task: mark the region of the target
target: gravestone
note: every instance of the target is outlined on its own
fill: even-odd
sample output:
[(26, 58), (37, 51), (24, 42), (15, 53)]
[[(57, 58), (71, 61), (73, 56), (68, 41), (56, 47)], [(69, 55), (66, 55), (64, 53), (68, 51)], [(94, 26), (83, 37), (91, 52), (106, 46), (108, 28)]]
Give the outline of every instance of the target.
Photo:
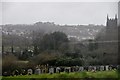
[(95, 72), (97, 69), (97, 67), (95, 66), (93, 68)]
[(65, 67), (65, 72), (69, 72), (67, 73), (71, 72), (71, 67)]
[(48, 73), (48, 68), (45, 68), (45, 73)]
[(28, 69), (27, 73), (28, 71), (28, 75), (32, 75), (33, 74), (33, 70), (32, 69)]
[(41, 73), (44, 73), (44, 71), (45, 70), (41, 69)]
[(39, 68), (35, 70), (35, 74), (39, 75), (40, 73), (41, 75), (41, 68), (40, 70)]
[(71, 72), (74, 72), (74, 67), (71, 67)]
[(109, 70), (112, 70), (112, 66), (109, 66)]
[(72, 67), (71, 68), (71, 72), (75, 72), (75, 66), (74, 66)]
[[(5, 77), (10, 76), (8, 72), (3, 72), (3, 75), (1, 76), (7, 76)], [(14, 74), (13, 73), (13, 75), (14, 75)]]
[(19, 75), (19, 71), (17, 70), (15, 70), (14, 73), (15, 76)]
[(45, 69), (41, 69), (41, 73), (45, 73)]
[(100, 66), (96, 66), (96, 70), (99, 71), (100, 71)]
[(21, 75), (26, 75), (27, 73), (25, 69), (22, 69), (21, 71)]
[(49, 73), (52, 74), (54, 73), (54, 68), (52, 67), (50, 68), (49, 69)]
[(100, 66), (100, 71), (104, 71), (104, 66)]
[(56, 69), (56, 73), (60, 73), (60, 67), (57, 67)]
[(79, 71), (79, 67), (77, 65), (75, 68), (76, 73), (77, 72)]
[(92, 66), (92, 72), (96, 72), (96, 66)]
[(84, 67), (79, 67), (79, 71), (84, 71)]
[(108, 71), (109, 70), (109, 66), (107, 64), (105, 67), (106, 69), (104, 70)]
[(92, 66), (89, 66), (88, 69), (88, 71), (92, 71)]

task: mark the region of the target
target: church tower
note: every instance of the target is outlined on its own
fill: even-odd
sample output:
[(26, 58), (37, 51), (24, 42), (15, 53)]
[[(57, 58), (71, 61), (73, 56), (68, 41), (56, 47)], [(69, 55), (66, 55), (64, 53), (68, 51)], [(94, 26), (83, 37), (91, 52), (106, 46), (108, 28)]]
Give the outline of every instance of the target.
[(117, 28), (117, 22), (118, 18), (117, 20), (117, 15), (116, 13), (115, 18), (109, 18), (107, 14), (107, 16), (106, 29), (106, 33), (109, 33)]
[(118, 26), (120, 26), (120, 0), (118, 3)]
[(111, 19), (110, 17), (110, 20), (107, 14), (107, 20), (106, 27), (110, 27), (109, 28), (113, 27), (117, 27), (117, 15), (116, 13), (115, 18)]

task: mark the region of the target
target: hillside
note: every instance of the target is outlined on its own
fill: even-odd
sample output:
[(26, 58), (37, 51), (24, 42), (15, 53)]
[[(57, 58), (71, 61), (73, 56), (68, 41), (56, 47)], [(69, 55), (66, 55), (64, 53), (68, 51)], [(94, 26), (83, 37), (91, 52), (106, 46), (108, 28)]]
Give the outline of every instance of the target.
[(91, 24), (87, 25), (58, 25), (53, 23), (47, 22), (42, 23), (44, 22), (37, 22), (37, 23), (29, 25), (21, 24), (11, 25), (13, 24), (2, 25), (2, 32), (6, 34), (15, 34), (20, 36), (21, 35), (25, 34), (29, 34), (33, 31), (44, 31), (44, 33), (49, 33), (57, 31), (63, 32), (67, 34), (68, 38), (74, 38), (80, 41), (80, 40), (89, 39), (94, 39), (95, 35), (103, 28), (106, 26), (100, 25), (95, 25)]

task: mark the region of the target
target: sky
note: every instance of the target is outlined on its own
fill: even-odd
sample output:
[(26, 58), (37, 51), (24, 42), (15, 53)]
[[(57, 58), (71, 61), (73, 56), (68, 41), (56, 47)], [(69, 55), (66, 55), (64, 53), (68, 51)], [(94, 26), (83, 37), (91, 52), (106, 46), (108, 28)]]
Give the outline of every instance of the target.
[(0, 24), (33, 24), (40, 21), (41, 22), (55, 22), (53, 23), (58, 24), (65, 25), (63, 24), (74, 25), (78, 25), (76, 24), (84, 25), (88, 24), (105, 25), (106, 23), (106, 18), (108, 13), (109, 17), (114, 18), (115, 14), (118, 14), (118, 9), (117, 2), (2, 2), (2, 22)]

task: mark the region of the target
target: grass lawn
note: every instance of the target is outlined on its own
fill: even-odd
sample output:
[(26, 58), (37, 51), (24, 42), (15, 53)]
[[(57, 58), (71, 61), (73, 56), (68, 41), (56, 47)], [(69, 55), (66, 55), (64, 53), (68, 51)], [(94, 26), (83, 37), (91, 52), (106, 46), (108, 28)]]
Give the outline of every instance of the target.
[[(15, 77), (11, 76), (7, 77), (3, 77), (2, 80), (36, 80), (45, 79), (46, 80), (46, 78), (50, 78), (48, 79), (53, 78), (62, 78), (60, 80), (64, 78), (65, 79), (72, 78), (118, 78), (118, 74), (117, 71), (104, 71), (90, 72), (85, 71), (83, 72), (70, 72), (72, 73), (61, 72), (60, 74), (58, 73), (51, 74), (45, 73), (47, 74), (33, 75), (35, 74), (31, 75), (27, 75), (21, 76), (23, 75), (17, 76), (13, 76)], [(81, 80), (83, 79), (79, 79)], [(36, 79), (33, 79), (34, 78)]]

